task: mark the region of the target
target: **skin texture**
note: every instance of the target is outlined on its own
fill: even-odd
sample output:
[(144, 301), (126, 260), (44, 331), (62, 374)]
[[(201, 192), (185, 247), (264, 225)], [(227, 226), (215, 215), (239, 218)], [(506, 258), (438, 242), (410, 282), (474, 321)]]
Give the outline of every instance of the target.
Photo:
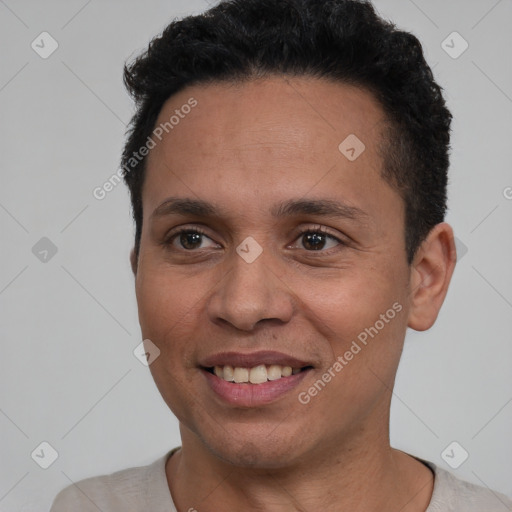
[[(407, 327), (424, 331), (433, 325), (447, 291), (456, 260), (452, 229), (445, 222), (436, 226), (420, 248), (411, 266), (407, 264), (404, 239), (404, 205), (398, 193), (381, 178), (382, 158), (378, 150), (384, 113), (374, 97), (364, 90), (317, 79), (272, 77), (236, 85), (223, 83), (191, 86), (166, 101), (156, 124), (164, 122), (192, 96), (199, 104), (149, 153), (143, 193), (143, 228), (138, 262), (131, 253), (142, 335), (160, 348), (160, 356), (149, 366), (161, 395), (179, 420), (183, 448), (167, 461), (166, 471), (172, 496), (180, 512), (194, 508), (201, 512), (224, 510), (273, 511), (323, 510), (328, 511), (425, 511), (432, 495), (433, 475), (426, 466), (389, 445), (389, 413), (391, 394)], [(267, 349), (280, 351), (308, 362), (315, 367), (299, 386), (272, 403), (259, 407), (238, 407), (224, 404), (209, 388), (198, 365), (203, 358), (222, 351), (250, 352)], [(360, 332), (374, 324), (396, 302), (403, 308), (307, 405), (299, 402), (297, 394), (313, 385), (351, 345)], [(358, 220), (305, 214), (275, 220), (269, 211), (278, 201), (305, 199), (335, 199), (365, 212)], [(155, 209), (170, 196), (205, 200), (215, 204), (222, 211), (219, 217), (177, 216), (151, 217)], [(337, 148), (349, 134), (356, 134), (367, 149), (354, 161), (349, 161)], [(206, 234), (191, 250), (180, 244), (180, 236), (168, 239), (178, 227), (201, 228)], [(249, 235), (264, 249), (261, 255), (249, 265), (234, 249)], [(322, 250), (313, 250), (300, 231), (321, 227), (343, 243), (327, 237)]]

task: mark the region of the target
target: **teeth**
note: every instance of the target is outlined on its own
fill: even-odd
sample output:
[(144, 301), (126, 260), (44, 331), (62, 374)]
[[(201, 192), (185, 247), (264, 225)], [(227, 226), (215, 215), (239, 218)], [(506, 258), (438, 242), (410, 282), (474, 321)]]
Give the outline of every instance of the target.
[(267, 370), (265, 365), (260, 365), (250, 369), (249, 376), (249, 381), (253, 384), (259, 384), (267, 381)]
[(231, 382), (234, 381), (234, 370), (232, 366), (226, 365), (223, 369), (223, 378), (227, 381)]
[(214, 374), (218, 377), (229, 382), (258, 384), (279, 379), (283, 377), (287, 377), (293, 374), (294, 375), (300, 372), (302, 368), (292, 368), (291, 366), (271, 365), (262, 365), (264, 364), (251, 368), (237, 367), (233, 367), (229, 365), (214, 367)]
[(283, 377), (286, 377), (292, 375), (292, 367), (288, 366), (286, 366), (282, 368), (281, 372)]
[(281, 378), (281, 371), (282, 367), (279, 365), (270, 365), (268, 368), (267, 372), (267, 376), (268, 380), (272, 381)]
[(234, 379), (235, 383), (241, 383), (248, 382), (249, 380), (249, 369), (247, 368), (235, 367), (234, 370)]

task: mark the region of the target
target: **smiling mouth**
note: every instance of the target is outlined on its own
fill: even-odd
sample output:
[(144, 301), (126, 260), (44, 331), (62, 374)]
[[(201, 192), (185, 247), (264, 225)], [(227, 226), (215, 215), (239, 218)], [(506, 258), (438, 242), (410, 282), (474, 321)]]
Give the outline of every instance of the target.
[(293, 368), (290, 366), (284, 366), (275, 364), (267, 365), (262, 364), (251, 368), (243, 367), (234, 367), (229, 365), (209, 367), (205, 367), (202, 369), (216, 376), (220, 379), (236, 384), (242, 384), (246, 383), (255, 385), (277, 380), (291, 376), (313, 368), (312, 366), (308, 366)]

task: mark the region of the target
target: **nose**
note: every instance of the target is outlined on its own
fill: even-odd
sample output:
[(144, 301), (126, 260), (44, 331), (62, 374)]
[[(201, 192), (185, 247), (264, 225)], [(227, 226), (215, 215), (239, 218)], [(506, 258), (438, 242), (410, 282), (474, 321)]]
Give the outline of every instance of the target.
[(264, 321), (282, 324), (289, 322), (293, 315), (294, 305), (293, 293), (284, 280), (276, 275), (276, 271), (271, 268), (270, 261), (271, 256), (264, 251), (256, 260), (249, 263), (236, 253), (233, 254), (229, 269), (213, 292), (208, 303), (208, 311), (211, 321), (218, 324), (229, 324), (240, 330), (249, 331), (255, 329), (258, 323)]

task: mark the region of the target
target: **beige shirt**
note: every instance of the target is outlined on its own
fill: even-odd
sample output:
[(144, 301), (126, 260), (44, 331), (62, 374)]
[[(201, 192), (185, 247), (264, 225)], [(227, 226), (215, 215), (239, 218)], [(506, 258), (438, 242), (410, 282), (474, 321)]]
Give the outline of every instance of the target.
[[(129, 468), (107, 475), (87, 478), (65, 488), (55, 498), (50, 512), (177, 512), (171, 496), (166, 477), (165, 464), (169, 456), (180, 448), (178, 446), (148, 466)], [(461, 480), (430, 462), (421, 461), (433, 470), (435, 476), (433, 494), (426, 512), (512, 512), (512, 500), (499, 493)], [(200, 505), (192, 503), (187, 512), (195, 511), (194, 506), (200, 511)]]

